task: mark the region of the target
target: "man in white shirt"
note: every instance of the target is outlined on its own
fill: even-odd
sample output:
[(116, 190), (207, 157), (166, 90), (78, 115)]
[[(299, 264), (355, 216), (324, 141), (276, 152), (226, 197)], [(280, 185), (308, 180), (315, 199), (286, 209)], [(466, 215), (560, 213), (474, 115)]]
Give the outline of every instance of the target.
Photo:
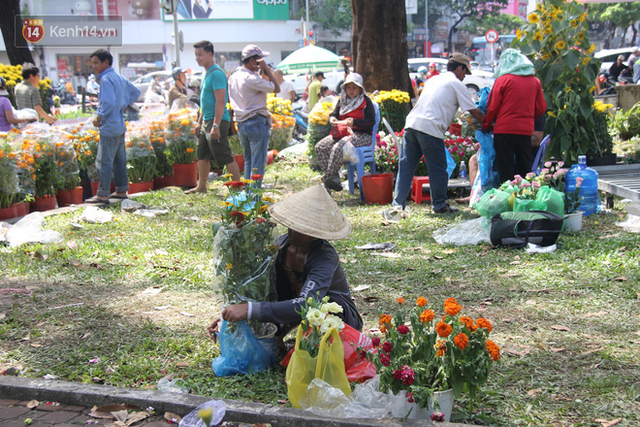
[(459, 107), (463, 110), (469, 111), (476, 120), (481, 123), (484, 116), (471, 99), (468, 90), (462, 82), (466, 74), (471, 74), (469, 58), (461, 53), (453, 53), (447, 65), (447, 72), (433, 77), (427, 80), (418, 102), (406, 118), (404, 140), (399, 152), (399, 168), (395, 189), (395, 197), (392, 203), (393, 208), (382, 212), (385, 219), (396, 220), (406, 215), (404, 210), (416, 167), (423, 154), (428, 166), (432, 204), (434, 213), (446, 213), (458, 211), (447, 203), (448, 176), (446, 171), (447, 163), (443, 137)]
[(295, 91), (294, 87), (292, 83), (284, 79), (282, 70), (276, 69), (274, 72), (274, 76), (275, 76), (280, 86), (280, 91), (274, 94), (275, 96), (285, 100), (287, 99), (294, 103), (295, 97)]

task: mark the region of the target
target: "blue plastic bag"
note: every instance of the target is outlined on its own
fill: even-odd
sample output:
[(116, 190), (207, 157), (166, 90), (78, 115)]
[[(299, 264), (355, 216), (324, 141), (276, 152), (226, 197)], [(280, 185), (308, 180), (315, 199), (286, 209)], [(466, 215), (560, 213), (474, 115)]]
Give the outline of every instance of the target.
[(445, 149), (447, 162), (447, 169), (448, 178), (450, 179), (453, 172), (455, 170), (456, 164), (451, 155), (449, 151), (450, 150)]
[(493, 188), (497, 188), (501, 184), (500, 181), (498, 172), (495, 166), (495, 151), (493, 141), (493, 133), (486, 134), (478, 130), (477, 130), (475, 135), (477, 140), (480, 144), (480, 149), (477, 154), (478, 158), (479, 172), (482, 190), (485, 192)]
[(268, 369), (275, 363), (276, 347), (276, 337), (261, 338), (257, 338), (252, 329), (246, 321), (240, 321), (233, 324), (233, 330), (230, 330), (228, 322), (223, 320), (221, 328), (218, 337), (221, 351), (221, 355), (213, 360), (212, 364), (212, 368), (216, 376), (228, 376), (238, 374), (249, 374), (259, 372)]
[(478, 92), (479, 100), (475, 102), (477, 106), (484, 115), (487, 111), (487, 107), (488, 99), (490, 92), (490, 88), (486, 86), (485, 86)]

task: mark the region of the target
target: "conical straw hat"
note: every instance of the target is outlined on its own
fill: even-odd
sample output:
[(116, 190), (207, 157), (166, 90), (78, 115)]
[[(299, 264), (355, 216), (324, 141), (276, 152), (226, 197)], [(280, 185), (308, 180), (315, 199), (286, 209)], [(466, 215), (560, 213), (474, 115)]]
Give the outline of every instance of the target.
[(351, 224), (335, 202), (322, 185), (318, 184), (270, 206), (268, 210), (272, 219), (285, 226), (300, 233), (317, 238), (329, 240), (339, 240), (347, 237), (351, 231)]

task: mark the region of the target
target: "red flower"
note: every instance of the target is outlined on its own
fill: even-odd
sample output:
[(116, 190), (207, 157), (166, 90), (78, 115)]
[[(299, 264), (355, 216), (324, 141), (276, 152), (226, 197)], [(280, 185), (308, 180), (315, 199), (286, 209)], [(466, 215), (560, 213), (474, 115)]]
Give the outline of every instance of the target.
[(392, 351), (393, 345), (389, 342), (385, 342), (382, 347), (383, 351), (387, 353), (390, 353), (391, 349)]
[(267, 221), (263, 218), (258, 218), (254, 221), (256, 221), (256, 224), (260, 224), (265, 222)]
[(388, 354), (384, 353), (380, 353), (379, 355), (379, 359), (382, 365), (386, 367), (387, 365), (388, 367), (390, 363), (390, 359)]
[(400, 369), (396, 369), (393, 374), (394, 379), (399, 380), (403, 379), (402, 378), (402, 373)]
[(374, 347), (378, 347), (380, 344), (380, 338), (378, 337), (373, 337), (372, 339), (372, 343)]
[(251, 179), (256, 181), (261, 179), (264, 177), (260, 174), (253, 174), (252, 176), (251, 174)]
[(398, 332), (403, 335), (407, 335), (405, 334), (409, 333), (409, 328), (405, 325), (401, 325), (399, 326), (398, 327)]
[(412, 403), (414, 403), (415, 402), (414, 397), (414, 393), (412, 392), (407, 392), (405, 396), (407, 400), (407, 402)]
[(229, 182), (225, 182), (224, 185), (231, 188), (243, 188), (245, 185), (245, 183), (241, 181), (227, 181)]
[(231, 221), (237, 225), (238, 226), (239, 226), (244, 222), (245, 216), (242, 212), (238, 211), (232, 211), (230, 214)]

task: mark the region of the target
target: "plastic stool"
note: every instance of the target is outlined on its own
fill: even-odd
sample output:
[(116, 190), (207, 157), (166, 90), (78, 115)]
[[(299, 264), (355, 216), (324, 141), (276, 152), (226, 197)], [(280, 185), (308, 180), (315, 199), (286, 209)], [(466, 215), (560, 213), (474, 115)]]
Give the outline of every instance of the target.
[(423, 194), (423, 184), (429, 184), (429, 177), (419, 176), (414, 177), (412, 183), (411, 198), (416, 204), (420, 204), (423, 200), (428, 202), (431, 201), (430, 190), (427, 194)]

